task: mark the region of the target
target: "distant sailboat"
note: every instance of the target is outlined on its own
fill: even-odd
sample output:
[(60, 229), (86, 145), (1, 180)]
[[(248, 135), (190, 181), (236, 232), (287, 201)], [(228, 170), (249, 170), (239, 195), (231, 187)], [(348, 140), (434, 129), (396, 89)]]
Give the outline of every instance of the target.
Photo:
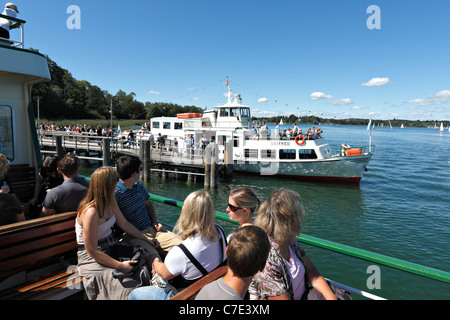
[(284, 124), (283, 121), (282, 117), (279, 124), (282, 125)]
[(391, 130), (392, 128), (392, 126), (390, 120), (388, 120), (390, 128)]
[(404, 125), (402, 123), (400, 128), (404, 128)]
[(441, 122), (440, 128), (440, 132), (444, 132), (443, 122)]

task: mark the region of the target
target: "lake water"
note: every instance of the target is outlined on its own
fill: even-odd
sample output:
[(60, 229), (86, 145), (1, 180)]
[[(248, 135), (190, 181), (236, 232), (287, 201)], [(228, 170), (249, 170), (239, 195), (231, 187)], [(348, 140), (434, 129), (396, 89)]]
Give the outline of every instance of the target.
[[(446, 271), (450, 271), (450, 133), (426, 128), (377, 128), (372, 131), (372, 143), (375, 147), (374, 154), (360, 185), (302, 181), (265, 176), (236, 174), (226, 183), (220, 183), (216, 189), (209, 190), (217, 211), (225, 212), (230, 189), (246, 186), (254, 189), (263, 202), (276, 189), (283, 187), (294, 190), (301, 195), (306, 212), (301, 233)], [(373, 263), (342, 255), (304, 244), (307, 254), (324, 276), (331, 279), (389, 299), (450, 299), (450, 285), (379, 265), (381, 289), (369, 289), (366, 282), (370, 275), (367, 270)], [(182, 201), (192, 191), (203, 188), (203, 182), (191, 183), (181, 180), (163, 179), (155, 172), (146, 187), (150, 193)], [(355, 147), (368, 145), (369, 137), (366, 126), (322, 126), (323, 136), (330, 145), (338, 148), (343, 142)], [(155, 204), (159, 220), (174, 224), (181, 210), (162, 204)], [(236, 226), (224, 222), (219, 222), (229, 231)], [(304, 132), (309, 128), (305, 125), (300, 125)], [(85, 174), (92, 171), (84, 170)]]

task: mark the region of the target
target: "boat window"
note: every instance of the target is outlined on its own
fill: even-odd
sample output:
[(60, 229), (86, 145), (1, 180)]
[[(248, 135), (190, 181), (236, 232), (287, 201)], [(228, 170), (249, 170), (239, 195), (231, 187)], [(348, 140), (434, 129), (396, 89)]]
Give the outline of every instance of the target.
[(231, 108), (230, 111), (230, 116), (233, 117), (238, 117), (239, 115), (239, 109), (237, 108)]
[(163, 129), (170, 129), (171, 127), (171, 123), (169, 122), (163, 122)]
[(317, 154), (316, 156), (315, 150), (311, 149), (300, 149), (299, 152), (299, 158), (302, 159), (317, 159)]
[(14, 149), (13, 130), (13, 126), (12, 107), (5, 105), (0, 105), (0, 152), (6, 156), (9, 161), (14, 161)]
[(258, 149), (245, 149), (245, 158), (258, 158)]
[(234, 136), (233, 138), (234, 144), (233, 143), (234, 147), (239, 147), (239, 138), (238, 136)]
[(250, 117), (250, 112), (249, 108), (241, 108), (241, 117)]
[(160, 123), (158, 122), (153, 122), (152, 127), (152, 128), (159, 129), (160, 127)]
[(174, 124), (174, 128), (175, 130), (179, 130), (183, 129), (183, 123), (175, 122)]
[(229, 109), (227, 108), (221, 108), (220, 111), (220, 116), (223, 117), (228, 117), (229, 113)]
[(295, 149), (280, 149), (279, 152), (279, 159), (294, 159), (296, 158), (296, 154)]
[(274, 159), (276, 158), (276, 150), (261, 150), (261, 158), (265, 159), (269, 158)]

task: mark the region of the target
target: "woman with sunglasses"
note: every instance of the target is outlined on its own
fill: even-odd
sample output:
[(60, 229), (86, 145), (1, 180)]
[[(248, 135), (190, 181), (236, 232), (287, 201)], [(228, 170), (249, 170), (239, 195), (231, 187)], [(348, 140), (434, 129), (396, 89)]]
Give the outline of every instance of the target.
[(258, 198), (253, 190), (248, 188), (239, 188), (231, 191), (229, 197), (228, 202), (228, 206), (226, 210), (228, 214), (230, 219), (234, 221), (238, 221), (240, 227), (253, 224), (253, 220), (252, 215), (257, 209), (260, 203)]

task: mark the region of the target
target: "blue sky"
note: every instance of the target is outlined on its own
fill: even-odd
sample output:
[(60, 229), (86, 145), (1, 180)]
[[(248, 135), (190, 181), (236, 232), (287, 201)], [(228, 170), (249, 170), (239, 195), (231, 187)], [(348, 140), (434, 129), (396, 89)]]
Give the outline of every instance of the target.
[[(137, 100), (154, 102), (163, 101), (209, 108), (225, 101), (225, 80), (228, 75), (232, 92), (241, 94), (244, 104), (253, 107), (253, 115), (304, 115), (313, 114), (329, 118), (357, 117), (379, 119), (450, 120), (450, 1), (446, 0), (307, 0), (230, 0), (226, 1), (210, 0), (90, 0), (15, 0), (20, 12), (18, 17), (27, 21), (25, 28), (25, 47), (38, 49), (64, 68), (68, 69), (77, 80), (86, 80), (114, 94), (120, 89), (128, 93), (135, 92)], [(80, 29), (69, 29), (66, 23), (75, 21), (73, 11), (66, 12), (71, 4), (80, 7)], [(377, 5), (380, 10), (380, 20), (372, 20), (374, 12), (366, 13), (369, 5)], [(368, 29), (367, 19), (373, 22), (379, 21), (381, 29)], [(12, 31), (12, 36), (18, 36), (18, 31)]]

